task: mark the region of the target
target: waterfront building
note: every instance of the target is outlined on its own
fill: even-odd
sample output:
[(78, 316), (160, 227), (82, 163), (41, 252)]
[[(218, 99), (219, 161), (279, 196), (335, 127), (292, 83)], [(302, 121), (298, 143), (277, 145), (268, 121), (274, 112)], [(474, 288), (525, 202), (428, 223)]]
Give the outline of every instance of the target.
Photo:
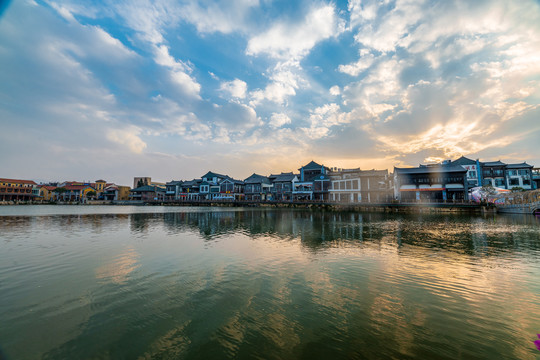
[(124, 201), (129, 200), (129, 197), (131, 188), (128, 186), (122, 186), (113, 184), (108, 186), (103, 190), (103, 199), (109, 201)]
[(510, 190), (514, 188), (520, 188), (526, 190), (530, 190), (535, 189), (533, 181), (533, 176), (532, 172), (533, 166), (524, 162), (517, 164), (507, 164), (505, 170), (506, 184), (506, 188)]
[(533, 168), (531, 171), (532, 176), (533, 186), (535, 189), (540, 189), (540, 168)]
[(130, 194), (129, 196), (130, 200), (154, 201), (161, 201), (165, 200), (166, 187), (162, 186), (154, 185), (153, 186), (149, 185), (145, 185), (140, 187), (130, 190)]
[(330, 179), (327, 174), (329, 169), (324, 166), (312, 161), (299, 169), (300, 173), (298, 180), (293, 182), (293, 187), (292, 192), (293, 200), (311, 200), (328, 201), (328, 190), (330, 186)]
[(292, 195), (293, 183), (298, 182), (298, 175), (296, 175), (291, 172), (287, 173), (283, 173), (275, 175), (270, 175), (269, 179), (272, 183), (272, 199), (279, 201), (292, 201)]
[(199, 194), (200, 198), (206, 200), (210, 200), (216, 198), (220, 196), (220, 183), (225, 180), (229, 178), (228, 176), (216, 173), (210, 171), (201, 177), (202, 182), (200, 183), (199, 190)]
[(331, 186), (329, 190), (329, 201), (343, 203), (384, 203), (392, 200), (392, 182), (387, 170), (360, 170), (360, 168), (352, 169), (339, 169), (335, 168), (329, 174), (331, 181)]
[(43, 185), (39, 186), (39, 198), (44, 201), (50, 201), (53, 199), (54, 191), (57, 187), (56, 186), (46, 185)]
[(404, 168), (394, 168), (394, 194), (397, 199), (404, 202), (411, 201), (426, 201), (430, 202), (447, 201), (460, 201), (468, 199), (468, 194), (467, 170), (460, 165), (456, 165), (451, 163), (444, 164), (422, 165), (418, 167)]
[(454, 161), (451, 161), (452, 164), (461, 166), (468, 171), (466, 176), (467, 178), (468, 187), (471, 188), (483, 185), (482, 184), (481, 180), (481, 174), (480, 170), (481, 168), (481, 164), (478, 159), (474, 160), (464, 157), (466, 156), (461, 156), (460, 158)]
[(188, 181), (184, 181), (182, 184), (181, 192), (179, 194), (179, 199), (182, 200), (187, 200), (192, 201), (199, 200), (199, 191), (200, 185), (203, 181), (199, 179), (195, 179)]
[(152, 181), (151, 178), (152, 177), (134, 177), (134, 181), (133, 188), (137, 188), (145, 185), (152, 186), (159, 186), (161, 187), (165, 186), (165, 183)]
[(481, 164), (482, 168), (482, 186), (490, 186), (507, 189), (506, 183), (507, 185), (505, 170), (507, 165), (499, 160), (498, 161), (484, 162)]
[(172, 181), (166, 183), (166, 200), (177, 200), (180, 198), (180, 194), (182, 191), (182, 186), (183, 182), (181, 181)]
[(87, 183), (67, 182), (58, 187), (54, 191), (54, 200), (66, 202), (83, 202), (88, 198), (88, 193), (92, 192), (96, 193), (95, 189)]
[(251, 176), (244, 180), (245, 187), (244, 188), (245, 199), (251, 201), (260, 201), (271, 200), (272, 198), (271, 194), (273, 185), (269, 177), (264, 176), (253, 173)]
[(0, 201), (29, 201), (33, 200), (36, 196), (33, 192), (33, 188), (38, 185), (34, 181), (30, 180), (10, 179), (4, 178), (0, 178)]
[(244, 187), (245, 185), (243, 181), (234, 179), (229, 177), (219, 183), (219, 190), (220, 188), (219, 194), (212, 194), (212, 199), (221, 199), (240, 200), (244, 200)]

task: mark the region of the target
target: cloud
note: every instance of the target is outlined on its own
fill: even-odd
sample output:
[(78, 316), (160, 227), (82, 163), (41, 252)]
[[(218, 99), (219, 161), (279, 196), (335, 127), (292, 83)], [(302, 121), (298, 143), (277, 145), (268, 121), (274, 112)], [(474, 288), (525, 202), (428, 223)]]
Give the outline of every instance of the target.
[(163, 45), (158, 45), (154, 46), (155, 60), (157, 64), (169, 69), (170, 77), (171, 81), (177, 85), (185, 94), (194, 98), (201, 99), (199, 94), (202, 86), (187, 73), (193, 71), (190, 67), (184, 63), (176, 60), (170, 55), (168, 46)]
[(206, 2), (198, 2), (188, 1), (182, 8), (182, 15), (185, 20), (195, 25), (197, 29), (200, 33), (208, 33), (219, 32), (227, 34), (237, 31), (247, 31), (247, 24), (251, 10), (259, 6), (259, 0), (226, 0), (228, 1)]
[(111, 129), (107, 130), (106, 135), (107, 139), (118, 144), (125, 146), (133, 153), (140, 154), (147, 146), (145, 142), (140, 139), (139, 135), (141, 130), (135, 127), (131, 126), (123, 129)]
[(273, 113), (270, 118), (269, 125), (274, 128), (278, 128), (291, 123), (291, 120), (286, 114), (282, 113)]
[(235, 80), (227, 82), (223, 82), (220, 87), (220, 90), (229, 93), (231, 97), (242, 99), (246, 97), (247, 89), (247, 83), (241, 80), (237, 79), (235, 79)]
[(297, 60), (307, 55), (312, 48), (319, 42), (326, 39), (337, 36), (344, 31), (344, 22), (336, 15), (334, 7), (330, 5), (326, 5), (318, 8), (313, 8), (300, 23), (295, 22), (291, 23), (280, 22), (274, 25), (264, 33), (257, 35), (249, 40), (247, 48), (247, 55), (253, 55), (266, 54), (273, 58), (285, 60)]

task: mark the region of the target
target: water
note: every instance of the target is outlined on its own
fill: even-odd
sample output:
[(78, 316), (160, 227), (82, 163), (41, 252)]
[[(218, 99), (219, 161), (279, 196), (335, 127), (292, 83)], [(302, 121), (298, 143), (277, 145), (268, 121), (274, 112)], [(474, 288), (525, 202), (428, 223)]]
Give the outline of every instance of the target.
[(298, 210), (154, 207), (72, 206), (0, 206), (0, 359), (254, 359), (364, 359), (536, 359), (540, 353), (532, 344), (540, 330), (540, 220), (531, 216), (478, 217), (341, 213)]

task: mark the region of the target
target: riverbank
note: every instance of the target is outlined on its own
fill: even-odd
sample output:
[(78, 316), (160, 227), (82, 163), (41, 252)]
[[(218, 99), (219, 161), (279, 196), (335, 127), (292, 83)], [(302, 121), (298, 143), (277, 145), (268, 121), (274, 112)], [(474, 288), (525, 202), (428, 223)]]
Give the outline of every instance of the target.
[(368, 203), (343, 204), (322, 202), (300, 202), (278, 201), (255, 202), (251, 201), (156, 201), (149, 202), (137, 201), (113, 201), (91, 200), (83, 203), (76, 202), (62, 203), (12, 202), (1, 202), (0, 205), (40, 205), (44, 204), (49, 205), (115, 205), (120, 206), (124, 205), (135, 206), (198, 206), (221, 207), (260, 207), (293, 208), (321, 209), (331, 211), (372, 212), (395, 213), (445, 213), (468, 214), (474, 214), (495, 213), (496, 209), (492, 207), (481, 206), (480, 204), (468, 203)]

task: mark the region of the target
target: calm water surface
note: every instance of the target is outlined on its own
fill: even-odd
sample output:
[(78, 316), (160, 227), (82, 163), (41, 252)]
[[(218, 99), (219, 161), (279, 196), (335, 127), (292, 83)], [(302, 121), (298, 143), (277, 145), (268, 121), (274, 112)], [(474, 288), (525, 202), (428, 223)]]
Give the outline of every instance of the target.
[(258, 209), (84, 206), (0, 206), (0, 359), (255, 359), (380, 359), (537, 359), (540, 353), (532, 344), (540, 330), (540, 220), (531, 216), (472, 217), (419, 215), (394, 215)]

